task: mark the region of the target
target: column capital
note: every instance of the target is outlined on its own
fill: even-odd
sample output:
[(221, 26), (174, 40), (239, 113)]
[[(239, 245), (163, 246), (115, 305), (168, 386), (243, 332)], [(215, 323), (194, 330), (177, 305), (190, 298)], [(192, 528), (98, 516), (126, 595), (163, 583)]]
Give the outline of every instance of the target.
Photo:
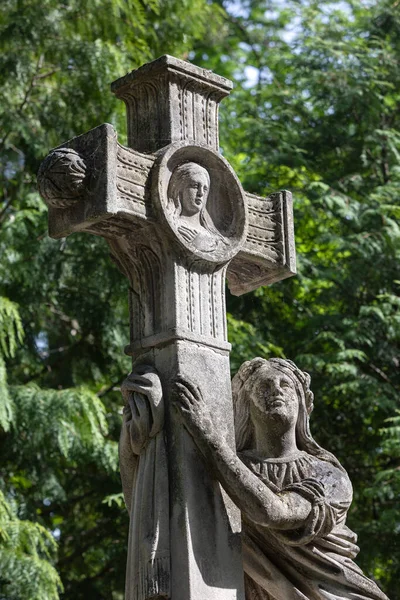
[(229, 94), (233, 86), (231, 81), (208, 70), (196, 66), (168, 55), (165, 55), (116, 80), (111, 85), (112, 92), (125, 102), (127, 108), (128, 146), (140, 152), (154, 152), (172, 142), (189, 140), (210, 146), (215, 150), (219, 150), (218, 129), (218, 106), (220, 101)]

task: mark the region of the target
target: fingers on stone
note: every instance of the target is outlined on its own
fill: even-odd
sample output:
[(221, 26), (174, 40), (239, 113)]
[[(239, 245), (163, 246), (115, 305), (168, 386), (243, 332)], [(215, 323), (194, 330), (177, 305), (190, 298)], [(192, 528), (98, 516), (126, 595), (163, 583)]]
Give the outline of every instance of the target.
[(137, 373), (130, 373), (125, 381), (128, 383), (139, 383), (143, 385), (148, 387), (152, 385), (152, 382), (146, 374), (145, 375), (141, 375)]
[(181, 402), (182, 403), (191, 404), (192, 400), (191, 395), (186, 385), (178, 381), (177, 383), (176, 381), (176, 386), (178, 390), (179, 394), (179, 398)]
[(193, 399), (194, 402), (199, 403), (202, 399), (202, 394), (199, 387), (194, 383), (190, 381), (187, 380), (181, 383), (184, 385), (190, 394)]

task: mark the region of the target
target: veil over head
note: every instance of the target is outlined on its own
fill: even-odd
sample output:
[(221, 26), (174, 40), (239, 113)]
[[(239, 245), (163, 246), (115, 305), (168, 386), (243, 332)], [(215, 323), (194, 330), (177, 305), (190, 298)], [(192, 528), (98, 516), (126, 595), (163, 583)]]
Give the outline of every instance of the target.
[(195, 162), (188, 162), (182, 164), (175, 168), (171, 176), (168, 188), (168, 197), (170, 201), (174, 206), (177, 213), (180, 214), (182, 208), (181, 201), (182, 190), (186, 183), (187, 178), (199, 173), (205, 174), (210, 183), (210, 176), (206, 168)]
[[(184, 187), (188, 178), (199, 173), (199, 171), (207, 176), (209, 183), (209, 189), (211, 186), (211, 182), (210, 175), (207, 169), (201, 165), (195, 162), (187, 162), (176, 167), (171, 176), (168, 188), (168, 197), (170, 206), (170, 210), (172, 210), (177, 218), (181, 215), (182, 207), (182, 199), (181, 199)], [(200, 212), (200, 223), (206, 230), (225, 244), (228, 244), (224, 237), (214, 224), (214, 223), (205, 205)]]

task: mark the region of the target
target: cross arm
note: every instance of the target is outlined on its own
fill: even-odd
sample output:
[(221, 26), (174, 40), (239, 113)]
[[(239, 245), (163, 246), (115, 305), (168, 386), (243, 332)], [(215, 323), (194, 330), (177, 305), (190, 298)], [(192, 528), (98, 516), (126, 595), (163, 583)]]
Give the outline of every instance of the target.
[(40, 167), (38, 175), (39, 191), (49, 207), (49, 233), (51, 237), (58, 238), (64, 237), (76, 231), (83, 231), (110, 238), (118, 236), (123, 230), (131, 231), (154, 219), (148, 186), (148, 176), (156, 157), (151, 154), (144, 154), (123, 146), (117, 142), (117, 135), (111, 124), (103, 124), (51, 151)]
[(261, 286), (268, 285), (296, 274), (296, 263), (293, 218), (293, 211), (292, 194), (287, 191), (281, 191), (265, 198), (252, 194), (246, 193), (248, 212), (248, 234), (245, 242), (241, 250), (231, 262), (227, 272), (228, 285), (232, 295), (240, 295), (252, 291)]

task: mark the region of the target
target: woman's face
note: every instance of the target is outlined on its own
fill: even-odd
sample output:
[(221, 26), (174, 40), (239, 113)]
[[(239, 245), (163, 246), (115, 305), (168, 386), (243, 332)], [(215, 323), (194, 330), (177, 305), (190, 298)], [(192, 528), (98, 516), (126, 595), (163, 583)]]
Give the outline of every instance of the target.
[(194, 165), (188, 174), (184, 178), (182, 182), (182, 187), (180, 196), (181, 202), (181, 215), (186, 216), (191, 216), (200, 212), (205, 206), (208, 198), (210, 181), (207, 171), (199, 165)]
[(284, 422), (289, 426), (295, 426), (297, 421), (299, 409), (299, 404), (298, 393), (294, 383), (290, 377), (283, 372), (267, 364), (256, 371), (256, 380), (251, 389), (250, 395), (251, 401), (250, 410), (252, 419), (273, 420), (280, 420)]

